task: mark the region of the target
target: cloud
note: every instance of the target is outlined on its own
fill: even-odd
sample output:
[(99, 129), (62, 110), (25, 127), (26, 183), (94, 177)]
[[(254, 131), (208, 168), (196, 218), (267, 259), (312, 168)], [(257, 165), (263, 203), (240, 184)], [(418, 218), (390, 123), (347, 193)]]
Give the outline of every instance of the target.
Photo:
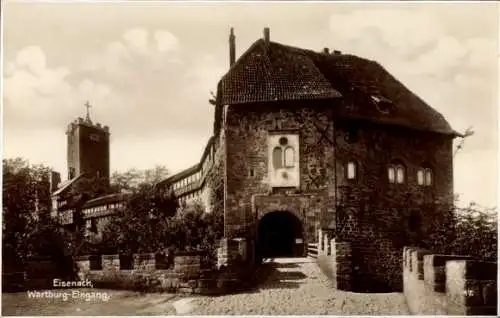
[(137, 28), (126, 31), (123, 37), (128, 48), (140, 54), (149, 54), (149, 33), (145, 29)]
[[(438, 38), (443, 37), (444, 31), (442, 26), (433, 14), (416, 10), (386, 9), (379, 9), (377, 10), (358, 10), (347, 13), (331, 14), (329, 22), (330, 31), (336, 40), (340, 40), (342, 44), (346, 44), (346, 49), (353, 49), (360, 48), (360, 44), (370, 38), (365, 35), (373, 35), (373, 33), (378, 33), (380, 37), (377, 47), (386, 45), (398, 55), (403, 56), (410, 55), (432, 43)], [(364, 53), (368, 53), (370, 46), (362, 47)], [(351, 46), (353, 43), (358, 45)]]
[[(497, 93), (498, 87), (496, 38), (483, 36), (479, 33), (471, 33), (465, 36), (453, 28), (448, 28), (444, 20), (427, 10), (391, 9), (374, 9), (332, 14), (329, 19), (330, 35), (340, 49), (360, 56), (377, 60), (411, 90), (444, 115), (454, 129), (462, 132), (471, 125), (476, 133), (466, 141), (464, 148), (458, 155), (455, 161), (455, 190), (463, 195), (464, 201), (475, 200), (487, 205), (495, 205), (496, 181), (497, 169), (493, 169), (497, 160), (498, 135)], [(486, 163), (480, 168), (472, 168), (480, 157)]]
[(161, 52), (166, 52), (179, 49), (179, 41), (171, 32), (164, 30), (159, 30), (154, 33), (154, 37), (156, 42), (158, 51)]
[(185, 78), (186, 82), (193, 83), (189, 89), (197, 88), (207, 94), (211, 91), (216, 92), (218, 82), (227, 71), (227, 67), (224, 66), (222, 59), (218, 59), (214, 56), (210, 54), (204, 54), (192, 60), (192, 64), (185, 74)]
[(20, 51), (18, 55), (17, 54), (16, 62), (19, 67), (25, 67), (34, 74), (38, 75), (42, 74), (45, 70), (46, 64), (46, 58), (44, 53), (40, 47), (36, 46), (29, 46)]
[[(210, 90), (215, 90), (217, 82), (222, 74), (220, 62), (212, 56), (198, 56), (198, 52), (184, 52), (179, 40), (172, 32), (163, 29), (151, 30), (136, 28), (125, 31), (118, 41), (111, 41), (103, 52), (96, 51), (88, 55), (81, 71), (86, 76), (108, 84), (113, 92), (105, 105), (96, 106), (96, 110), (104, 107), (99, 119), (110, 125), (115, 137), (129, 137), (139, 131), (149, 139), (157, 133), (174, 134), (206, 135), (212, 125), (211, 120), (212, 107), (208, 102)], [(192, 116), (193, 112), (198, 116)]]
[(112, 91), (109, 86), (85, 78), (77, 86), (72, 86), (67, 79), (71, 74), (67, 67), (48, 68), (46, 62), (46, 56), (42, 48), (38, 46), (28, 46), (19, 51), (14, 62), (9, 62), (9, 69), (4, 78), (4, 122), (6, 127), (41, 129), (50, 128), (55, 126), (64, 127), (71, 118), (75, 116), (75, 109), (79, 109), (87, 96), (92, 96), (99, 100), (106, 98)]
[(496, 74), (497, 69), (491, 66), (496, 65), (497, 61), (497, 44), (495, 40), (487, 38), (473, 38), (467, 40), (467, 45), (470, 51), (469, 54), (469, 63), (470, 67), (480, 69), (483, 71), (490, 71), (490, 73)]

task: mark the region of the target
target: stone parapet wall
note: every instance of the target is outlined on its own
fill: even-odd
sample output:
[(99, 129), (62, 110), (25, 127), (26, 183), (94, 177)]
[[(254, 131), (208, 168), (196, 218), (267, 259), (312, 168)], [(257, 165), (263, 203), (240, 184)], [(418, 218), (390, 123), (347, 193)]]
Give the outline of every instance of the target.
[[(80, 271), (79, 275), (80, 279), (89, 279), (96, 288), (126, 289), (153, 292), (173, 292), (193, 294), (219, 294), (231, 292), (239, 288), (244, 288), (251, 279), (247, 279), (248, 272), (228, 272), (224, 270), (208, 269), (202, 267), (202, 258), (206, 252), (185, 252), (176, 254), (173, 259), (173, 264), (167, 269), (158, 269), (157, 258), (155, 254), (151, 253), (133, 255), (133, 269), (120, 269), (120, 255), (102, 255), (102, 270), (90, 270), (90, 256), (84, 256), (76, 259), (77, 266)], [(242, 243), (232, 240), (231, 241), (229, 250), (241, 250)]]
[(233, 266), (246, 268), (250, 267), (254, 265), (255, 257), (255, 247), (253, 241), (246, 238), (222, 238), (219, 243), (219, 246), (217, 250), (217, 268), (229, 267)]
[(412, 247), (405, 247), (403, 251), (403, 290), (410, 312), (417, 315), (497, 315), (497, 264), (477, 261), (468, 256), (452, 255), (437, 255), (423, 249)]
[(347, 242), (342, 242), (335, 239), (329, 239), (332, 235), (324, 232), (323, 230), (318, 230), (318, 235), (319, 241), (324, 243), (318, 249), (318, 255), (317, 260), (318, 264), (329, 278), (332, 280), (334, 288), (348, 291), (352, 290), (352, 263), (351, 244)]
[(335, 240), (331, 240), (331, 258), (335, 263), (335, 278), (334, 282), (337, 289), (342, 290), (351, 290), (352, 265), (351, 260), (351, 248), (350, 243), (346, 242), (338, 242)]
[(141, 254), (134, 254), (133, 257), (133, 269), (138, 270), (148, 271), (155, 270), (156, 268), (156, 263), (155, 254), (153, 253), (143, 253)]

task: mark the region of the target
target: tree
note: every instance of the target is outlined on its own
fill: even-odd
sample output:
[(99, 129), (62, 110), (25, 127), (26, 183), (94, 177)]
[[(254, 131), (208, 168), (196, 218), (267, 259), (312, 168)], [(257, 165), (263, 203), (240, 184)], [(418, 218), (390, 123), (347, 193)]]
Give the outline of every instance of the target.
[(21, 158), (3, 159), (3, 230), (2, 234), (3, 244), (3, 264), (9, 266), (19, 266), (29, 257), (36, 255), (54, 256), (55, 253), (64, 254), (64, 245), (61, 238), (61, 230), (58, 224), (52, 221), (50, 217), (50, 186), (49, 177), (50, 169), (42, 165), (30, 165), (28, 161)]
[(103, 248), (108, 249), (113, 249), (120, 253), (126, 254), (161, 251), (168, 246), (169, 224), (169, 220), (175, 213), (178, 207), (177, 201), (171, 192), (160, 191), (152, 184), (143, 183), (133, 190), (127, 199), (125, 207), (113, 216), (111, 220), (103, 232)]
[(166, 178), (169, 174), (169, 170), (165, 166), (157, 165), (153, 168), (149, 169), (141, 170), (134, 168), (128, 170), (124, 172), (119, 172), (115, 171), (111, 177), (111, 185), (114, 192), (129, 191), (136, 189), (142, 184), (148, 184), (152, 185)]
[(472, 202), (465, 208), (455, 208), (455, 236), (450, 245), (451, 253), (459, 255), (469, 255), (481, 260), (492, 261), (496, 261), (497, 257), (497, 240), (498, 236), (497, 229), (497, 212), (495, 208), (484, 208)]

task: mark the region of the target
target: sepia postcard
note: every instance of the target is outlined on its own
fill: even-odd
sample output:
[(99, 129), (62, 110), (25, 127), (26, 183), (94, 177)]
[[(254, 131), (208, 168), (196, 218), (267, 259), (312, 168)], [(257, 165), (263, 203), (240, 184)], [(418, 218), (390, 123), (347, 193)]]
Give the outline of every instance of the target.
[(498, 2), (473, 2), (151, 1), (18, 1), (2, 1), (2, 262), (2, 316), (324, 315), (331, 316), (364, 315), (497, 315), (498, 151)]

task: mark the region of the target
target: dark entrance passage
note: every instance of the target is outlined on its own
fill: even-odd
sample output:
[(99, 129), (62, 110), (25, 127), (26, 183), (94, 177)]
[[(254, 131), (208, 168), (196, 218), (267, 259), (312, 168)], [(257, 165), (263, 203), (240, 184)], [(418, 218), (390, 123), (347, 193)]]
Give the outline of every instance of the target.
[(258, 234), (258, 244), (260, 255), (265, 258), (276, 257), (280, 257), (303, 256), (303, 238), (302, 225), (300, 221), (296, 216), (289, 212), (283, 211), (278, 211), (266, 214), (259, 223)]

